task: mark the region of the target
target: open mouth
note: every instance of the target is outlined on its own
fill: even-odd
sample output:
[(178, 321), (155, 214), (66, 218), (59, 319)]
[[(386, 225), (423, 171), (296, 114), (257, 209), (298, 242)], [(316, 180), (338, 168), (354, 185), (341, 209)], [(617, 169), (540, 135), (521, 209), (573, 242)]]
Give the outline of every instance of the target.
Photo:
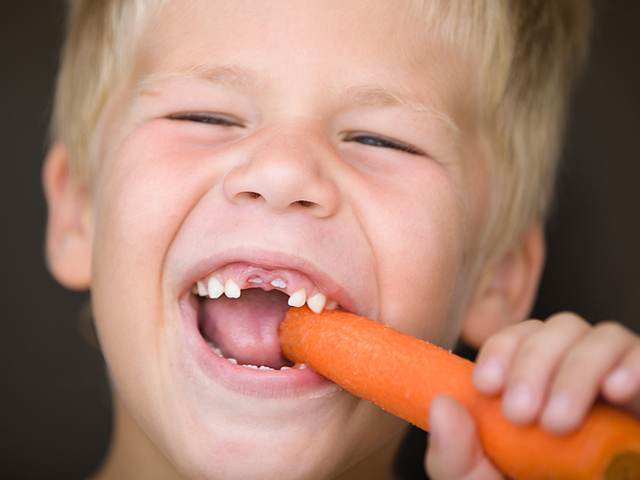
[(239, 262), (226, 265), (198, 281), (192, 287), (191, 292), (198, 300), (198, 328), (205, 341), (212, 351), (233, 364), (257, 370), (285, 370), (291, 368), (305, 368), (305, 365), (295, 365), (282, 356), (278, 335), (278, 328), (288, 310), (292, 307), (299, 307), (305, 304), (316, 313), (329, 309), (339, 308), (338, 302), (328, 298), (308, 276), (295, 270), (272, 269)]

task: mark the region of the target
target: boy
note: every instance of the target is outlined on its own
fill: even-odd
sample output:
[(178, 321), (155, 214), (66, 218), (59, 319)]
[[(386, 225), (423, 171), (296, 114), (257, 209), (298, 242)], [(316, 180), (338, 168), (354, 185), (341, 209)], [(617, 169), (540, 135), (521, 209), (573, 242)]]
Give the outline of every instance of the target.
[[(542, 227), (570, 84), (584, 50), (588, 13), (582, 1), (526, 2), (332, 1), (80, 0), (73, 2), (54, 115), (54, 143), (44, 165), (44, 184), (50, 211), (46, 251), (53, 276), (68, 288), (90, 288), (96, 327), (111, 378), (114, 398), (114, 434), (109, 454), (95, 478), (392, 478), (391, 463), (406, 426), (402, 421), (345, 392), (308, 369), (292, 369), (280, 353), (276, 329), (289, 305), (308, 304), (313, 310), (342, 307), (451, 349), (460, 335), (473, 346), (482, 346), (475, 375), (476, 388), (489, 395), (503, 394), (506, 418), (521, 425), (536, 422), (557, 435), (574, 430), (598, 394), (636, 414), (640, 396), (640, 340), (616, 323), (593, 328), (573, 314), (559, 314), (545, 323), (525, 320), (534, 297), (544, 255)], [(494, 479), (502, 476), (485, 458), (466, 410), (451, 399), (439, 398), (432, 407), (432, 435), (425, 465), (433, 479)]]

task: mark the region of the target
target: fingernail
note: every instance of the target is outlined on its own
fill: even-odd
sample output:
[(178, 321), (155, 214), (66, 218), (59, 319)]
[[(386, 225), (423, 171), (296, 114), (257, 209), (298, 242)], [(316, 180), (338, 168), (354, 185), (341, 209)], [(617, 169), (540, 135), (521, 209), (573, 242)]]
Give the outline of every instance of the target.
[(505, 396), (504, 401), (504, 408), (505, 416), (513, 421), (520, 422), (529, 421), (534, 412), (535, 406), (535, 396), (531, 388), (524, 384), (519, 384), (510, 389)]
[(620, 367), (612, 373), (607, 380), (606, 384), (608, 389), (614, 390), (617, 394), (625, 393), (629, 390), (633, 390), (634, 386), (632, 377), (631, 373), (629, 369), (624, 367)]
[(544, 423), (566, 423), (567, 419), (575, 412), (575, 407), (573, 398), (569, 393), (563, 392), (559, 392), (552, 395), (544, 412)]
[(501, 389), (503, 385), (506, 372), (506, 369), (503, 363), (496, 359), (488, 359), (477, 365), (474, 371), (474, 384), (482, 391), (495, 391)]
[(559, 392), (552, 395), (547, 404), (541, 416), (541, 424), (545, 430), (556, 435), (565, 435), (571, 432), (580, 423), (579, 413), (576, 409), (576, 405), (573, 396), (566, 392)]

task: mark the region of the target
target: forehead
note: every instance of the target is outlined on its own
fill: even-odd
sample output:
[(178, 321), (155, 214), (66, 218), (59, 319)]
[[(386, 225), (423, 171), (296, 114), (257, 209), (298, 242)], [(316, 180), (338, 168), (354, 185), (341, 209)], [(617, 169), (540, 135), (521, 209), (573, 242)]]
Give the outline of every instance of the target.
[[(218, 0), (214, 1), (198, 0), (183, 1), (171, 0), (166, 3), (158, 27), (160, 38), (175, 46), (195, 37), (204, 45), (208, 40), (217, 47), (219, 38), (225, 38), (228, 48), (238, 47), (259, 37), (265, 49), (289, 47), (292, 37), (299, 41), (293, 46), (301, 50), (310, 46), (334, 48), (336, 52), (347, 44), (351, 51), (365, 53), (374, 42), (381, 46), (391, 41), (397, 47), (417, 33), (418, 17), (413, 10), (411, 1), (356, 0), (348, 1), (328, 0), (320, 2), (309, 0), (272, 0), (268, 2), (257, 0), (236, 1), (232, 0)], [(199, 30), (203, 25), (209, 34)], [(397, 55), (403, 55), (402, 49)]]
[[(158, 21), (151, 30), (144, 53), (145, 81), (176, 75), (190, 74), (253, 88), (269, 88), (276, 81), (287, 91), (298, 88), (301, 82), (332, 94), (342, 90), (342, 98), (376, 103), (401, 99), (454, 115), (462, 97), (468, 97), (466, 62), (455, 48), (434, 37), (426, 19), (421, 15), (415, 1), (362, 0), (346, 1), (277, 0), (266, 2), (258, 0), (174, 1), (167, 3)], [(365, 89), (352, 87), (367, 84)]]

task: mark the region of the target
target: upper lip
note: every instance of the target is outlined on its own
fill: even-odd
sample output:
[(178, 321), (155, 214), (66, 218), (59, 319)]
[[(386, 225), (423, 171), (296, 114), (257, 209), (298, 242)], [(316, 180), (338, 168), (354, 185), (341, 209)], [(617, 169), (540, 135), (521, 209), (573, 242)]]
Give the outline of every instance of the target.
[(341, 283), (313, 262), (302, 257), (279, 251), (248, 249), (237, 248), (232, 251), (221, 252), (202, 259), (188, 269), (181, 287), (181, 296), (188, 294), (195, 283), (216, 270), (231, 263), (242, 262), (269, 269), (278, 269), (299, 271), (309, 277), (316, 285), (322, 293), (339, 304), (342, 309), (354, 313), (362, 312), (362, 307)]

